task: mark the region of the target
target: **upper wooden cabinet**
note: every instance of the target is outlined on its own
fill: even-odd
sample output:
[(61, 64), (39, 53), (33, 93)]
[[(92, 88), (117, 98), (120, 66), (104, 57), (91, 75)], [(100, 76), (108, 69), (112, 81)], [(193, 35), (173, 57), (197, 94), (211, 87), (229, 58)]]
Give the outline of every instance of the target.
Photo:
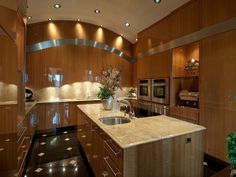
[(149, 78), (168, 77), (170, 76), (171, 66), (171, 50), (167, 51), (154, 55), (140, 59), (138, 59), (137, 64), (137, 78), (140, 79)]
[(195, 43), (190, 44), (177, 48), (173, 49), (172, 56), (172, 76), (175, 77), (190, 77), (199, 76), (199, 68), (197, 68), (193, 70), (187, 70), (185, 69), (185, 65), (193, 59), (199, 62), (199, 43), (197, 42)]
[(151, 65), (151, 76), (152, 78), (165, 77), (170, 77), (171, 67), (171, 51), (169, 50), (164, 52), (163, 52), (152, 56)]
[(150, 27), (138, 34), (138, 42), (136, 51), (137, 53), (142, 52), (143, 52), (149, 49), (165, 43), (170, 41), (172, 39), (171, 36), (171, 20), (170, 16), (167, 16), (167, 17), (156, 23)]
[(236, 11), (235, 9), (236, 5), (236, 1), (234, 0), (228, 0), (224, 1), (218, 0), (200, 0), (201, 2), (201, 8), (200, 6), (201, 12), (201, 20), (200, 18), (202, 28), (219, 23), (229, 19), (236, 16)]
[(180, 37), (191, 33), (199, 30), (200, 29), (199, 20), (199, 9), (200, 5), (199, 4), (199, 0), (193, 0), (191, 1), (183, 6), (182, 6), (171, 14), (171, 27), (172, 39), (175, 39)]

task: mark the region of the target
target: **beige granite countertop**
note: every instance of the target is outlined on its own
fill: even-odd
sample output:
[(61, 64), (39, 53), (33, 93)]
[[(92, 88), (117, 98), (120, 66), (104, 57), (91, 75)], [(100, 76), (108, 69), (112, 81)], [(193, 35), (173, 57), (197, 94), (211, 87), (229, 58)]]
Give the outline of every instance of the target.
[(0, 105), (16, 105), (17, 103), (17, 101), (0, 101)]
[(204, 131), (205, 129), (204, 127), (194, 124), (183, 121), (163, 115), (145, 118), (136, 118), (129, 123), (117, 125), (106, 125), (99, 121), (99, 118), (103, 117), (120, 115), (124, 116), (124, 113), (120, 112), (115, 113), (111, 111), (104, 111), (102, 104), (87, 104), (85, 105), (78, 105), (77, 107), (83, 111), (87, 116), (103, 130), (122, 148), (127, 148), (133, 146), (150, 142), (158, 141), (164, 139), (191, 133), (199, 131)]

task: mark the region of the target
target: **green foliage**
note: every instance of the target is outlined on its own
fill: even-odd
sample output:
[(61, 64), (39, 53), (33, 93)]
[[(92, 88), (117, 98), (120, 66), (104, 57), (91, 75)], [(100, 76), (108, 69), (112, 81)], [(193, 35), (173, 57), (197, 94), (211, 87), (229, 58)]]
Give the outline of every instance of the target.
[(98, 93), (98, 98), (103, 99), (107, 99), (114, 94), (109, 90), (105, 88), (100, 87), (100, 91)]
[(231, 164), (233, 168), (236, 168), (236, 134), (235, 132), (231, 132), (227, 137), (226, 141), (227, 143), (228, 155), (228, 159), (229, 159)]

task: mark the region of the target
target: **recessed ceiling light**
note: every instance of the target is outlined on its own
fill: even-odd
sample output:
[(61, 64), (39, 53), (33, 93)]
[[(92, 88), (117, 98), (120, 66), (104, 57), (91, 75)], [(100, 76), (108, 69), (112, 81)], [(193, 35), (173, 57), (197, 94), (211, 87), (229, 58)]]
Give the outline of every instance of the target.
[(103, 25), (100, 25), (100, 27), (103, 27)]
[(99, 9), (95, 9), (94, 11), (97, 15), (98, 13), (99, 15), (100, 11)]
[(49, 21), (52, 21), (52, 18), (48, 18)]
[(60, 8), (61, 8), (61, 4), (54, 4), (53, 7), (57, 9)]
[(161, 1), (162, 0), (154, 0), (154, 3), (159, 4)]
[(81, 21), (80, 17), (79, 19), (78, 17), (77, 21)]
[(123, 37), (123, 34), (120, 35)]
[(138, 41), (137, 37), (135, 40)]
[(125, 26), (128, 27), (131, 25), (127, 22), (126, 24), (125, 22)]
[(29, 20), (33, 18), (30, 16), (27, 17), (28, 21)]

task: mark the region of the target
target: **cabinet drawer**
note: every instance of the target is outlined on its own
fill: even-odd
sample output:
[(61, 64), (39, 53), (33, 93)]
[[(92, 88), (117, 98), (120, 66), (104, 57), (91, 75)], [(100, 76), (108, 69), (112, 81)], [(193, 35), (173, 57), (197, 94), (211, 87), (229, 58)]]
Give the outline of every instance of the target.
[(112, 140), (111, 139), (108, 139), (104, 140), (104, 157), (109, 157), (109, 161), (110, 159), (117, 167), (121, 172), (123, 168), (122, 166), (123, 162), (122, 163), (123, 157), (123, 152), (121, 148)]
[(105, 169), (102, 174), (102, 176), (107, 177), (121, 177), (122, 175), (122, 174), (119, 168), (117, 168), (117, 167), (110, 158), (110, 157), (107, 156), (103, 158), (104, 169)]

